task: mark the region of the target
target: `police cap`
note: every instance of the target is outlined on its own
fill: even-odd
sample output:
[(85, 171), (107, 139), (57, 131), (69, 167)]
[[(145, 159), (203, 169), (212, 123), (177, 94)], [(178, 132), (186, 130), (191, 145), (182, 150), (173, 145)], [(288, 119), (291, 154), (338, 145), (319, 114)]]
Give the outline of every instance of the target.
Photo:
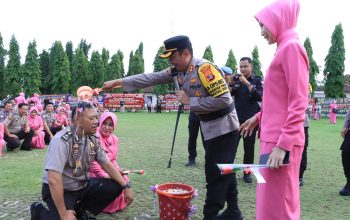
[(224, 67), (221, 67), (221, 70), (227, 75), (232, 75), (233, 72), (231, 68), (226, 66), (222, 66)]
[(180, 35), (168, 39), (164, 41), (164, 50), (160, 55), (161, 58), (166, 58), (170, 57), (173, 53), (179, 50), (192, 48), (192, 45), (190, 40), (188, 36)]

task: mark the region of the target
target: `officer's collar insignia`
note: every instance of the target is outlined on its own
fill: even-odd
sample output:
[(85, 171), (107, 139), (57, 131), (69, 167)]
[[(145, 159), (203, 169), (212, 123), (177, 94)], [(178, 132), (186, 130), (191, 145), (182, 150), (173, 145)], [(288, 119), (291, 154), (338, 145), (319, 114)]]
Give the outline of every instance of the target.
[(178, 79), (179, 83), (183, 83), (183, 78), (180, 76), (178, 76)]
[(189, 72), (192, 73), (194, 69), (194, 65), (191, 64), (189, 67)]

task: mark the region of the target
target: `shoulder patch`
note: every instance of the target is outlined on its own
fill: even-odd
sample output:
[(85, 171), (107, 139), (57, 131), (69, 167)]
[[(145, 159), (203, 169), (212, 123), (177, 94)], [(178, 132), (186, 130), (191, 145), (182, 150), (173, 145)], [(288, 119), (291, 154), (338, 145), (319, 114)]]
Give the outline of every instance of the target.
[(72, 132), (71, 131), (67, 131), (64, 135), (61, 136), (62, 139), (67, 142), (72, 136)]
[(220, 72), (213, 64), (209, 63), (205, 63), (199, 67), (198, 70), (198, 74), (203, 86), (204, 86), (210, 95), (214, 97), (217, 97), (229, 91), (226, 83)]

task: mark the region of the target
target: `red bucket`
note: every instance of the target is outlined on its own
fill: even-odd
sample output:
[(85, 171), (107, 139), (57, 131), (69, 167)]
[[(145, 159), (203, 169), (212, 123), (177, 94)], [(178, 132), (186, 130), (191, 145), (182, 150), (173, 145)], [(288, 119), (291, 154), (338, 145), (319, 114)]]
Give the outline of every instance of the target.
[[(160, 215), (160, 220), (187, 220), (188, 218), (190, 207), (190, 202), (194, 195), (195, 190), (192, 186), (180, 183), (166, 183), (158, 186), (156, 190), (158, 195)], [(184, 190), (186, 192), (180, 192)]]

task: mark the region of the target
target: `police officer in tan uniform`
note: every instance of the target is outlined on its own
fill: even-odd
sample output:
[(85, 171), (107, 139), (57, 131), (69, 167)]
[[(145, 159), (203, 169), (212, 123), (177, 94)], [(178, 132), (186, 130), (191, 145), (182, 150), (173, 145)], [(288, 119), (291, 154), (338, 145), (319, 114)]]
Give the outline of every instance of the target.
[(49, 144), (50, 141), (53, 137), (58, 131), (62, 130), (62, 126), (54, 126), (56, 121), (53, 103), (52, 102), (49, 102), (45, 103), (45, 110), (41, 115), (43, 122), (44, 126), (45, 138), (45, 144)]
[[(113, 88), (123, 87), (125, 91), (130, 91), (158, 84), (165, 84), (173, 82), (172, 72), (178, 72), (177, 80), (181, 88), (176, 94), (178, 99), (181, 103), (189, 105), (191, 110), (196, 113), (201, 121), (201, 129), (203, 133), (205, 152), (205, 170), (207, 187), (206, 199), (203, 212), (205, 220), (210, 219), (231, 219), (229, 220), (244, 219), (238, 207), (236, 179), (235, 174), (225, 175), (221, 175), (216, 163), (233, 163), (237, 149), (233, 146), (238, 135), (237, 131), (239, 124), (233, 101), (221, 71), (217, 66), (203, 59), (193, 57), (193, 51), (191, 43), (187, 36), (176, 36), (164, 41), (165, 50), (160, 56), (166, 59), (174, 66), (159, 72), (136, 75), (120, 79), (105, 82), (100, 91), (109, 90)], [(217, 217), (219, 212), (224, 206), (227, 201), (227, 209)]]
[[(48, 211), (41, 203), (37, 202), (32, 203), (30, 210), (32, 220), (43, 220), (76, 219), (80, 220), (95, 219), (87, 216), (85, 210), (89, 210), (92, 214), (97, 215), (118, 196), (124, 191), (128, 204), (132, 203), (133, 197), (130, 187), (130, 183), (127, 183), (116, 168), (110, 161), (101, 147), (99, 143), (98, 138), (94, 135), (98, 126), (97, 112), (93, 105), (89, 103), (81, 102), (72, 111), (74, 126), (68, 127), (57, 133), (50, 143), (45, 163), (45, 169), (43, 177), (42, 193), (42, 197), (49, 209)], [(89, 181), (91, 162), (95, 160), (101, 164), (102, 168), (108, 173), (111, 178), (95, 178)]]
[[(4, 125), (4, 139), (7, 143), (7, 151), (12, 151), (20, 146), (21, 145), (20, 150), (26, 150), (28, 151), (32, 149), (31, 147), (32, 137), (34, 136), (34, 132), (30, 127), (27, 118), (28, 105), (25, 103), (20, 103), (18, 106), (18, 112), (14, 113), (10, 113), (3, 123)], [(20, 140), (21, 140), (24, 139), (23, 143), (21, 144)]]

